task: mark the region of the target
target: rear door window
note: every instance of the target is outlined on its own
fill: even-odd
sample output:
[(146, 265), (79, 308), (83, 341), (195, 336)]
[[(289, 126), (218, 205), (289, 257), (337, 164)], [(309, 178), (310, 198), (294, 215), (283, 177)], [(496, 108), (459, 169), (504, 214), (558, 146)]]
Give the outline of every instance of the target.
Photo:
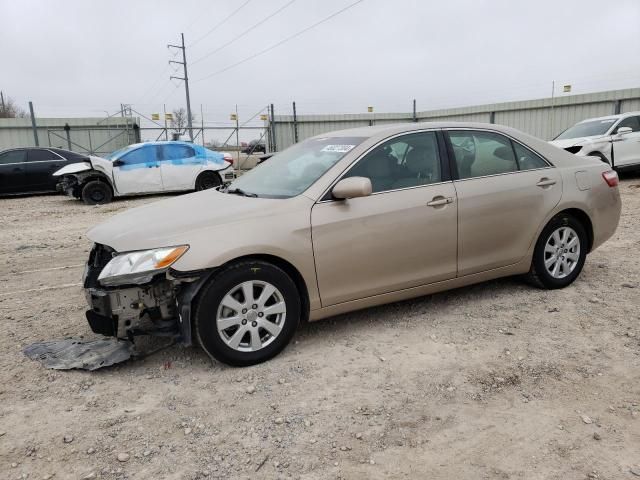
[(26, 152), (23, 150), (11, 150), (11, 151), (0, 153), (0, 165), (5, 164), (21, 163), (26, 161)]
[(195, 152), (193, 148), (185, 145), (162, 145), (162, 154), (161, 159), (166, 160), (177, 160), (194, 157), (195, 156)]
[(459, 177), (461, 179), (473, 178), (508, 173), (518, 171), (517, 161), (510, 140), (504, 136), (490, 132), (468, 131), (449, 131), (449, 137), (454, 155)]
[(29, 149), (27, 155), (28, 161), (31, 162), (47, 161), (58, 160), (62, 160), (59, 156), (52, 152), (48, 150), (44, 149)]
[(520, 171), (521, 170), (530, 170), (534, 169), (545, 168), (549, 166), (546, 161), (536, 154), (530, 150), (521, 145), (516, 142), (512, 142), (514, 147)]

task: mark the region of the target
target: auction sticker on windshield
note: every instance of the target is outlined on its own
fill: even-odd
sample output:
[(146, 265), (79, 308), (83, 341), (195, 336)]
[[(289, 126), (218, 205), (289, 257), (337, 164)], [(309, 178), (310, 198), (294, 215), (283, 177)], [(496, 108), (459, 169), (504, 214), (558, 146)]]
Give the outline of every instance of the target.
[(321, 151), (326, 152), (347, 153), (348, 152), (356, 146), (354, 145), (328, 145), (324, 147)]

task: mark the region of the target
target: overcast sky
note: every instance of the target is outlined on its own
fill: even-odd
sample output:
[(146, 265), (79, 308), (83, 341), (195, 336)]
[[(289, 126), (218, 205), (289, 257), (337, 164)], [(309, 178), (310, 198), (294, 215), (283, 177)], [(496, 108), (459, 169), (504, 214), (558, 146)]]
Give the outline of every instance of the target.
[[(201, 103), (207, 123), (229, 122), (229, 114), (238, 103), (242, 120), (273, 102), (277, 113), (290, 113), (291, 101), (296, 100), (299, 113), (363, 113), (370, 104), (376, 112), (409, 111), (414, 97), (420, 110), (550, 96), (552, 80), (556, 80), (557, 92), (567, 83), (578, 93), (640, 86), (640, 0), (449, 0), (445, 2), (409, 0), (365, 0), (303, 34), (233, 68), (226, 68), (258, 53), (346, 7), (356, 0), (158, 0), (100, 0), (0, 0), (0, 89), (24, 107), (32, 99), (38, 116), (103, 116), (105, 111), (112, 113), (124, 102), (147, 115), (162, 110), (163, 101), (169, 110), (185, 105), (181, 81), (169, 82), (168, 59), (179, 60), (165, 44), (179, 42), (180, 31), (185, 33), (193, 110), (199, 116)], [(237, 10), (226, 22), (220, 22)]]

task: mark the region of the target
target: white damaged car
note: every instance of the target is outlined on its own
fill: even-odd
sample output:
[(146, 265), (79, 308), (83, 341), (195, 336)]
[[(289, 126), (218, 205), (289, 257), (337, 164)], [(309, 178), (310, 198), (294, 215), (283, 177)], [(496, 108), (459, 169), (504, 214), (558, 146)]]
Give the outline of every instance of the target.
[(104, 158), (91, 156), (86, 161), (68, 165), (52, 174), (60, 179), (56, 187), (70, 196), (81, 199), (87, 204), (91, 205), (107, 203), (114, 197), (156, 193), (201, 190), (217, 187), (234, 179), (231, 154), (215, 152), (195, 144), (178, 141), (165, 141), (134, 144), (114, 152)]
[(627, 112), (627, 113), (583, 120), (561, 133), (550, 143), (569, 152), (579, 156), (590, 156), (597, 157), (617, 170), (640, 168), (640, 112)]

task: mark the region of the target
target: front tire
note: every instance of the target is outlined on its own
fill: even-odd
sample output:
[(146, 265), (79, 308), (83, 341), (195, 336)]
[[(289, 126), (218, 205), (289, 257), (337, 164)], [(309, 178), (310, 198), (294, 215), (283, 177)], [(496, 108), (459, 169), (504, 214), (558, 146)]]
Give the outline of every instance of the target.
[(92, 205), (105, 204), (111, 202), (113, 195), (113, 193), (110, 186), (104, 182), (99, 180), (93, 180), (83, 185), (81, 193), (81, 197), (85, 204)]
[(553, 217), (540, 234), (534, 250), (531, 268), (528, 277), (533, 284), (541, 288), (550, 289), (564, 288), (572, 283), (579, 275), (586, 259), (588, 244), (588, 238), (584, 226), (574, 217), (568, 214), (562, 213)]
[(218, 187), (223, 184), (220, 176), (216, 172), (208, 171), (202, 173), (198, 176), (196, 180), (195, 187), (196, 191), (199, 191)]
[(269, 262), (257, 261), (245, 261), (230, 265), (215, 275), (203, 289), (196, 301), (194, 316), (194, 327), (199, 343), (208, 355), (224, 363), (235, 366), (248, 366), (263, 362), (273, 357), (283, 350), (293, 337), (301, 316), (301, 299), (296, 285), (284, 271)]

